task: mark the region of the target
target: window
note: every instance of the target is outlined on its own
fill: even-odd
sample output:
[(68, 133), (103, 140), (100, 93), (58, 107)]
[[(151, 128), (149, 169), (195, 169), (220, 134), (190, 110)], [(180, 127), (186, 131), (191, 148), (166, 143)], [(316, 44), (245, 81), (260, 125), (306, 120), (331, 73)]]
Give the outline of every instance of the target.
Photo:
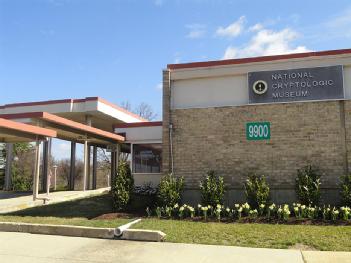
[(133, 144), (133, 173), (160, 173), (161, 171), (162, 157), (161, 158), (162, 152), (162, 144)]

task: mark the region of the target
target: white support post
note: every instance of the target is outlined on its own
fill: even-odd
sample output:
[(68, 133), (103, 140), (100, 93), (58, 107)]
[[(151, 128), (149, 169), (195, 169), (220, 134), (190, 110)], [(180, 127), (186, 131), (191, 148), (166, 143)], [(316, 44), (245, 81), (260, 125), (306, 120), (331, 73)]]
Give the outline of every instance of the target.
[(84, 142), (84, 162), (83, 179), (83, 191), (87, 190), (86, 189), (87, 176), (88, 168), (88, 142), (86, 139)]
[(11, 143), (7, 143), (6, 146), (6, 156), (5, 175), (5, 179), (4, 190), (9, 191), (11, 190), (12, 178), (12, 169), (13, 151), (13, 144)]
[(38, 197), (39, 179), (40, 171), (40, 146), (41, 142), (37, 140), (36, 142), (35, 151), (35, 170), (34, 174), (33, 191), (33, 201), (37, 201), (36, 200)]

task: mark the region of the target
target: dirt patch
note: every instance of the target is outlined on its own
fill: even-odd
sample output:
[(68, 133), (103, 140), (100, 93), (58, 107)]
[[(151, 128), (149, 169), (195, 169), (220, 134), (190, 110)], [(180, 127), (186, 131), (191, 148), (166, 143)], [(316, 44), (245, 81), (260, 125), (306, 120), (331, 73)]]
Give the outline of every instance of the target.
[(126, 219), (130, 219), (144, 217), (146, 216), (140, 213), (128, 213), (120, 212), (118, 213), (111, 213), (103, 214), (97, 217), (93, 218), (93, 220), (106, 220), (121, 219), (119, 218)]
[(316, 251), (317, 249), (311, 246), (306, 245), (301, 243), (296, 243), (295, 245), (291, 246), (288, 247), (288, 249), (296, 250), (309, 251)]

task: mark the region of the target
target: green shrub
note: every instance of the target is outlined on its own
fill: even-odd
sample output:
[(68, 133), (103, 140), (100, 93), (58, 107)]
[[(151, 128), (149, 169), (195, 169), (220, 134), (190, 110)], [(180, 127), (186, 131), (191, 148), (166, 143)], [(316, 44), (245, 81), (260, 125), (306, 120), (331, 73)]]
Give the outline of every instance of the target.
[(264, 176), (257, 176), (256, 174), (252, 174), (248, 176), (248, 178), (244, 184), (245, 193), (247, 200), (247, 201), (251, 207), (258, 210), (261, 204), (266, 205), (269, 199), (269, 195), (270, 191), (269, 187), (266, 181)]
[(320, 187), (321, 183), (320, 178), (321, 177), (318, 171), (310, 165), (306, 166), (302, 169), (297, 170), (296, 186), (296, 194), (300, 202), (305, 205), (312, 205), (310, 206), (318, 205), (320, 198)]
[(174, 207), (175, 204), (180, 203), (181, 199), (181, 195), (183, 190), (184, 182), (183, 177), (175, 178), (172, 174), (168, 174), (170, 175), (163, 176), (158, 187), (157, 200), (158, 205), (162, 207)]
[(0, 169), (0, 190), (3, 189), (5, 182), (5, 173), (3, 169)]
[(202, 201), (202, 205), (210, 205), (215, 208), (218, 204), (222, 205), (224, 200), (225, 189), (223, 177), (219, 176), (216, 175), (214, 171), (210, 170), (212, 171), (209, 171), (200, 184), (201, 195)]
[(133, 179), (129, 165), (127, 162), (120, 162), (117, 172), (116, 176), (114, 177), (111, 189), (113, 204), (114, 208), (118, 211), (125, 209), (129, 202), (134, 188), (134, 179)]
[(17, 175), (13, 177), (12, 180), (11, 185), (12, 183), (12, 190), (15, 191), (30, 191), (32, 188), (32, 178), (25, 177), (23, 176)]
[(340, 185), (341, 189), (340, 193), (343, 205), (351, 207), (351, 175), (341, 176), (341, 183)]

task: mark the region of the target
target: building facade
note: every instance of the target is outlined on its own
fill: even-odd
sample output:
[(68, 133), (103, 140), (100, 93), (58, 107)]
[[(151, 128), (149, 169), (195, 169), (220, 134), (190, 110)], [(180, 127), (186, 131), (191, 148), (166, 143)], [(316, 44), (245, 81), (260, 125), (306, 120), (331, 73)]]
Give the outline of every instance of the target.
[(273, 201), (278, 203), (295, 201), (295, 181), (297, 170), (307, 165), (313, 165), (319, 169), (322, 174), (322, 200), (328, 203), (337, 203), (340, 176), (348, 173), (351, 162), (349, 151), (351, 146), (351, 50), (331, 51), (218, 61), (168, 65), (167, 69), (163, 71), (163, 173), (173, 172), (175, 176), (183, 176), (185, 180), (185, 199), (195, 203), (200, 200), (199, 183), (208, 170), (213, 170), (223, 177), (228, 189), (226, 199), (228, 203), (244, 201), (243, 184), (250, 172), (265, 175), (270, 186)]

